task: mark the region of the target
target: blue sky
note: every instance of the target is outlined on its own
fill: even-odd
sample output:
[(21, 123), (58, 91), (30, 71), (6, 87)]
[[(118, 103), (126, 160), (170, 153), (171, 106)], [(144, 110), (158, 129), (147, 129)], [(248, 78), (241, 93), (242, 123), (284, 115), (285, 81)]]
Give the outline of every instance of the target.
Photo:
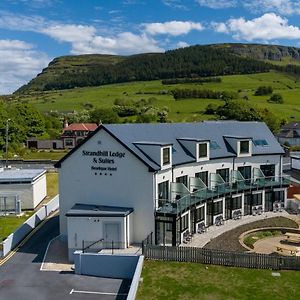
[(230, 42), (261, 43), (300, 46), (300, 1), (282, 0), (153, 0), (108, 0), (104, 1), (98, 0), (0, 0), (0, 94), (10, 93), (34, 77), (55, 57), (66, 55), (75, 55), (89, 53), (105, 53), (127, 55), (144, 52), (160, 52), (190, 45)]

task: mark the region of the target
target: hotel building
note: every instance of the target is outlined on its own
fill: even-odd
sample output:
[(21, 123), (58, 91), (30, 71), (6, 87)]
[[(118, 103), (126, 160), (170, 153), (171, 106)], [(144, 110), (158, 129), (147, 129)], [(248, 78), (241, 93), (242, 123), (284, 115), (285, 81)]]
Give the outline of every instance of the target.
[(113, 242), (125, 248), (134, 243), (140, 243), (149, 233), (153, 231), (155, 243), (162, 245), (178, 245), (183, 243), (187, 233), (196, 233), (201, 228), (221, 223), (225, 220), (252, 214), (258, 214), (280, 208), (286, 204), (288, 179), (282, 175), (282, 158), (284, 151), (266, 125), (260, 122), (214, 121), (196, 123), (101, 125), (87, 138), (57, 163), (60, 173), (59, 179), (60, 193), (60, 230), (63, 237), (67, 238), (70, 258), (75, 249), (81, 249), (83, 241), (94, 241)]

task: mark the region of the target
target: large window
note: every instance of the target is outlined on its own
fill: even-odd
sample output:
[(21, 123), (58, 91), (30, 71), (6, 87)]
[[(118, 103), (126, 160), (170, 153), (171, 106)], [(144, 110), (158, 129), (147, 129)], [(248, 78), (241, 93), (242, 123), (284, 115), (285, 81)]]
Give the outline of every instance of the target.
[(251, 179), (251, 166), (246, 166), (242, 167), (238, 167), (238, 170), (245, 179)]
[(201, 172), (197, 173), (196, 172), (195, 177), (200, 178), (205, 185), (208, 186), (208, 171), (205, 171)]
[(73, 139), (67, 139), (65, 140), (65, 144), (68, 148), (68, 146), (73, 146)]
[(220, 175), (225, 182), (229, 182), (229, 168), (226, 168), (222, 169), (218, 169), (217, 168), (216, 173)]
[(240, 154), (249, 154), (250, 150), (250, 146), (249, 141), (240, 141)]
[(181, 217), (181, 223), (182, 221), (181, 226), (182, 226), (181, 228), (181, 232), (186, 231), (184, 230), (188, 229), (189, 225), (189, 218), (188, 220), (189, 214), (187, 214)]
[(176, 180), (177, 183), (181, 183), (185, 185), (187, 188), (188, 186), (188, 177), (186, 174), (185, 176), (177, 177)]
[(231, 205), (232, 210), (241, 209), (242, 207), (242, 196), (240, 196), (232, 198), (232, 207)]
[(261, 165), (260, 168), (263, 173), (266, 177), (270, 177), (275, 176), (275, 165), (273, 164), (269, 164), (271, 165)]
[(214, 215), (218, 215), (223, 213), (223, 201), (217, 201), (219, 202), (214, 202), (214, 207), (213, 212), (214, 210)]
[(253, 194), (252, 197), (252, 204), (253, 206), (262, 205), (262, 193), (256, 193), (258, 194)]
[(158, 199), (162, 199), (164, 200), (168, 199), (169, 191), (169, 181), (165, 181), (163, 182), (158, 184)]
[(207, 143), (202, 143), (198, 144), (198, 157), (201, 158), (206, 158), (208, 155), (207, 147)]
[(167, 148), (163, 148), (163, 165), (167, 165), (170, 164), (170, 149), (168, 146)]
[(196, 222), (199, 222), (204, 220), (205, 218), (205, 214), (204, 216), (205, 210), (203, 205), (202, 207), (201, 207), (197, 209), (196, 210)]

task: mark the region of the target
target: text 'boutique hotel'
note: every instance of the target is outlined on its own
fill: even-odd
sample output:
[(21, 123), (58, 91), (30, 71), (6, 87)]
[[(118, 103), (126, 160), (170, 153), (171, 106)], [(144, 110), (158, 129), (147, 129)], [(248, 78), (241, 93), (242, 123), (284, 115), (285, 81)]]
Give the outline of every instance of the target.
[(62, 236), (68, 238), (70, 258), (74, 249), (80, 249), (83, 241), (97, 241), (112, 242), (125, 248), (134, 243), (141, 243), (149, 233), (153, 232), (156, 244), (169, 245), (178, 245), (182, 243), (186, 232), (196, 233), (200, 226), (210, 226), (224, 220), (272, 210), (276, 207), (285, 205), (288, 185), (288, 180), (282, 176), (282, 160), (283, 150), (265, 124), (258, 122), (216, 121), (212, 122), (169, 124), (146, 124), (102, 125), (57, 164), (60, 169), (60, 228)]

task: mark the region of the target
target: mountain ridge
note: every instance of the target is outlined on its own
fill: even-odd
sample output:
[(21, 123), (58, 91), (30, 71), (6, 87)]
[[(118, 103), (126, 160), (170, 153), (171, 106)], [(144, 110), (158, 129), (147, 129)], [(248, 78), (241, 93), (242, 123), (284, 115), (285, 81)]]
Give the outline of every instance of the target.
[(300, 64), (300, 48), (277, 45), (246, 44), (240, 43), (225, 43), (223, 44), (197, 45), (173, 50), (169, 50), (163, 53), (146, 53), (127, 56), (103, 54), (91, 54), (63, 56), (53, 59), (45, 69), (27, 84), (19, 88), (15, 93), (18, 94), (24, 94), (36, 91), (58, 90), (79, 87), (96, 86), (113, 83), (136, 81), (186, 77), (201, 77), (225, 75), (240, 74), (247, 74), (265, 72), (273, 68), (282, 70), (284, 65), (295, 65)]

